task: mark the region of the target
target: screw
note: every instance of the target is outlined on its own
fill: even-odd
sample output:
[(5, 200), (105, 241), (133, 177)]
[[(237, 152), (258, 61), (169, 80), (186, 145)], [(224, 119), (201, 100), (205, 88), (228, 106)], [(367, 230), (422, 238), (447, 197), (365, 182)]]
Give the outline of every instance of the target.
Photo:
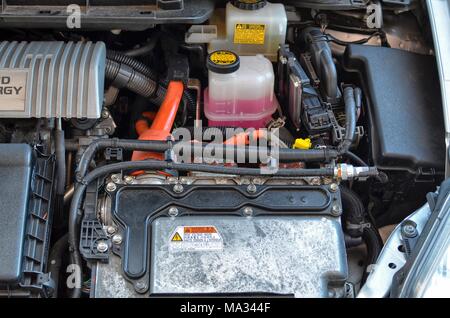
[(330, 184), (330, 191), (332, 192), (336, 192), (339, 188), (338, 184), (334, 183)]
[(243, 212), (245, 216), (252, 216), (253, 214), (253, 209), (251, 207), (248, 207), (244, 208)]
[(116, 228), (113, 226), (108, 226), (107, 229), (107, 233), (111, 235), (115, 233), (116, 232)]
[(106, 189), (109, 192), (113, 192), (115, 191), (117, 187), (116, 187), (115, 183), (111, 182), (107, 184)]
[(101, 115), (103, 119), (107, 119), (109, 116), (109, 111), (105, 109), (105, 110), (102, 111)]
[(126, 176), (124, 179), (125, 183), (128, 184), (133, 184), (134, 182), (134, 178), (131, 176)]
[(174, 217), (178, 215), (179, 214), (179, 210), (175, 207), (171, 207), (168, 212), (169, 216)]
[(406, 237), (412, 238), (416, 236), (417, 234), (416, 228), (413, 224), (409, 223), (406, 224), (402, 226), (402, 230)]
[(176, 193), (182, 193), (184, 189), (182, 184), (178, 183), (174, 185), (173, 190)]
[(337, 216), (339, 216), (341, 213), (341, 209), (339, 205), (338, 204), (334, 204), (332, 207), (332, 212), (331, 210), (332, 215)]
[(111, 175), (111, 180), (115, 183), (120, 183), (121, 179), (120, 175), (116, 174), (112, 174), (114, 175)]
[(112, 239), (113, 244), (119, 245), (120, 244), (121, 244), (123, 239), (121, 235), (119, 234), (117, 234), (113, 236)]
[(146, 282), (144, 281), (139, 281), (135, 284), (135, 288), (137, 292), (144, 292), (146, 291), (148, 286)]
[(97, 251), (101, 253), (104, 253), (108, 251), (108, 244), (104, 241), (100, 241), (99, 243), (98, 241), (97, 247)]
[(255, 193), (257, 190), (257, 188), (255, 184), (252, 183), (248, 185), (247, 190), (248, 193)]

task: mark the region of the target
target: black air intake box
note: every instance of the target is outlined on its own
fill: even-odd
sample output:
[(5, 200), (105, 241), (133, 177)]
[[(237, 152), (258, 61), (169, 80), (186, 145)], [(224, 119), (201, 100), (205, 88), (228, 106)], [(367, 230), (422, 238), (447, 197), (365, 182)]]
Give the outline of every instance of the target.
[(50, 277), (45, 273), (46, 261), (49, 245), (54, 166), (54, 157), (43, 156), (26, 144), (0, 144), (0, 240), (1, 244), (0, 253), (0, 297), (29, 296), (45, 295), (51, 283)]
[(357, 73), (364, 91), (370, 120), (370, 130), (372, 145), (372, 154), (374, 162), (378, 167), (388, 170), (399, 169), (413, 171), (433, 169), (437, 171), (443, 171), (445, 158), (445, 143), (443, 115), (439, 80), (435, 58), (431, 56), (421, 55), (390, 48), (361, 45), (349, 45), (346, 50), (344, 58), (344, 70), (353, 73)]

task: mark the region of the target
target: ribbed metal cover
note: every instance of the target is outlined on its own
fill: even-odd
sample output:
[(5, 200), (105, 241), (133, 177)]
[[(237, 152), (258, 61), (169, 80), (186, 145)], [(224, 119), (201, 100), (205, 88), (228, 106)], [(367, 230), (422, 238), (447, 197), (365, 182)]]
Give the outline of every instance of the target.
[(76, 42), (7, 42), (0, 42), (0, 118), (53, 118), (99, 118), (103, 100), (104, 81), (106, 50), (104, 42)]

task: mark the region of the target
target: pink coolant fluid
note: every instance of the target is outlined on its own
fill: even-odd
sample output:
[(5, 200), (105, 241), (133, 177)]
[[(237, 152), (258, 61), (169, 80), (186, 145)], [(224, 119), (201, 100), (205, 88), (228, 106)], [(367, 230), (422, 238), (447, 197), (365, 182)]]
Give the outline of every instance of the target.
[(212, 127), (232, 127), (253, 128), (257, 129), (266, 127), (267, 123), (271, 120), (274, 109), (264, 109), (271, 97), (265, 97), (253, 100), (236, 100), (216, 101), (209, 98), (208, 89), (205, 89), (204, 99), (205, 107), (205, 115), (208, 120), (208, 125)]

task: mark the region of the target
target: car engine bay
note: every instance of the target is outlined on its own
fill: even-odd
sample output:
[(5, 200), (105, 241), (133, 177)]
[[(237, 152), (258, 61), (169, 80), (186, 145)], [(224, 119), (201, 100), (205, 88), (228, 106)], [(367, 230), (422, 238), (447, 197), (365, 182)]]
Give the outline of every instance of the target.
[(273, 1), (257, 0), (209, 1), (131, 1), (129, 6), (111, 1), (81, 1), (81, 27), (69, 28), (65, 14), (67, 1), (32, 1), (9, 1), (0, 13), (0, 241), (0, 297), (78, 297), (105, 298), (167, 296), (263, 296), (355, 298), (370, 274), (391, 228), (423, 205), (445, 178), (446, 147), (442, 100), (432, 38), (422, 1)]

